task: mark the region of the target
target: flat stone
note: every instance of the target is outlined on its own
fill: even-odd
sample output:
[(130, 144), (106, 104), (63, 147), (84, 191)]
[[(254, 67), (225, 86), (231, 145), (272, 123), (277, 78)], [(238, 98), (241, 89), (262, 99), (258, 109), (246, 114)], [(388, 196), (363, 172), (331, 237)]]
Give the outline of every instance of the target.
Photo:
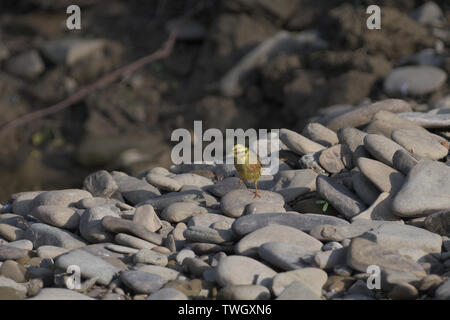
[(124, 176), (114, 175), (113, 177), (118, 186), (118, 190), (121, 194), (127, 201), (133, 205), (135, 205), (150, 199), (157, 197), (161, 195), (160, 191), (157, 188), (146, 182), (136, 178), (128, 176)]
[(80, 268), (81, 276), (88, 279), (93, 278), (97, 278), (96, 282), (100, 284), (107, 285), (111, 282), (112, 278), (120, 271), (117, 267), (94, 255), (84, 250), (77, 249), (79, 250), (73, 250), (67, 253), (58, 256), (55, 260), (55, 265), (65, 271), (69, 266), (74, 265), (78, 266)]
[(444, 236), (450, 236), (450, 210), (446, 210), (448, 211), (443, 211), (434, 213), (428, 216), (425, 220), (425, 228), (430, 231), (437, 234)]
[(384, 90), (388, 95), (419, 96), (424, 95), (434, 91), (440, 87), (444, 83), (447, 78), (447, 76), (445, 72), (435, 67), (423, 65), (419, 66), (405, 66), (396, 68), (388, 74), (383, 83)]
[(223, 287), (231, 285), (262, 285), (268, 288), (271, 284), (272, 278), (276, 275), (275, 271), (254, 259), (242, 256), (235, 255), (233, 256), (229, 256), (220, 261), (216, 273), (216, 280), (219, 285)]
[(360, 157), (371, 157), (367, 151), (364, 146), (364, 138), (367, 134), (367, 133), (352, 127), (345, 127), (337, 130), (337, 135), (340, 143), (345, 144), (349, 147), (352, 153), (352, 158), (353, 166), (357, 166), (357, 159)]
[(151, 173), (147, 173), (146, 178), (147, 182), (160, 189), (163, 190), (171, 192), (175, 192), (179, 191), (182, 187), (182, 184), (175, 180), (169, 177), (162, 175)]
[(305, 264), (301, 262), (301, 258), (306, 256), (312, 254), (313, 251), (301, 245), (293, 243), (281, 242), (266, 242), (257, 248), (258, 255), (265, 261), (269, 263), (274, 266), (287, 271), (298, 269), (305, 267)]
[(38, 293), (38, 294), (26, 300), (83, 300), (94, 300), (93, 298), (77, 292), (73, 290), (61, 288), (42, 288)]
[(394, 196), (403, 185), (405, 181), (405, 177), (403, 174), (379, 161), (378, 161), (362, 157), (358, 159), (358, 166), (363, 174), (376, 186), (383, 192), (388, 192)]
[(411, 217), (424, 216), (450, 208), (450, 199), (448, 190), (450, 190), (450, 167), (440, 162), (428, 160), (421, 160), (418, 164), (413, 167), (409, 173), (403, 186), (393, 200), (392, 207), (395, 213), (402, 217)]
[(325, 149), (325, 147), (293, 131), (282, 128), (279, 133), (279, 139), (292, 151), (300, 155), (304, 155), (310, 153), (317, 152), (321, 150)]
[[(285, 170), (278, 172), (274, 179), (275, 180), (275, 184), (271, 191), (277, 192), (282, 195), (286, 203), (292, 201), (299, 196), (306, 193), (311, 192), (316, 190), (316, 181), (317, 173), (310, 169), (301, 169), (299, 170)], [(280, 205), (282, 203), (276, 203)]]
[(81, 234), (83, 238), (92, 243), (105, 242), (112, 242), (114, 235), (106, 230), (102, 225), (102, 219), (107, 216), (119, 217), (120, 216), (106, 207), (95, 207), (86, 210), (81, 217), (80, 222), (79, 229)]
[(187, 226), (200, 226), (211, 227), (216, 223), (222, 222), (231, 225), (235, 220), (236, 219), (232, 218), (219, 214), (209, 213), (204, 213), (206, 214), (197, 215), (189, 219)]
[(163, 288), (151, 294), (147, 299), (148, 300), (188, 300), (188, 297), (182, 292), (178, 290), (171, 288)]
[(208, 243), (188, 243), (187, 242), (186, 247), (190, 249), (199, 255), (205, 254), (209, 254), (221, 252), (228, 253), (232, 253), (234, 249), (232, 245), (227, 244), (227, 245), (223, 244), (223, 245)]
[(222, 211), (228, 216), (236, 218), (241, 216), (245, 212), (246, 206), (254, 202), (261, 202), (259, 201), (269, 202), (277, 204), (284, 205), (284, 200), (282, 196), (277, 193), (269, 191), (263, 190), (259, 190), (260, 197), (255, 197), (253, 192), (249, 190), (233, 190), (227, 194), (222, 198), (220, 206)]
[(366, 272), (369, 265), (376, 265), (380, 267), (382, 274), (386, 270), (405, 272), (411, 273), (421, 278), (426, 276), (426, 273), (422, 266), (410, 258), (401, 255), (395, 250), (388, 248), (386, 248), (371, 241), (363, 238), (354, 238), (350, 244), (347, 258), (347, 262), (349, 266), (361, 272)]
[(392, 203), (392, 198), (391, 194), (387, 192), (382, 192), (369, 208), (353, 218), (353, 221), (360, 219), (378, 220), (387, 221), (393, 221), (403, 223), (400, 217), (396, 216), (392, 211), (391, 207)]
[(18, 248), (26, 250), (32, 250), (33, 248), (33, 243), (30, 241), (25, 239), (23, 240), (19, 240), (8, 243), (7, 245)]
[(29, 192), (24, 192), (19, 195), (14, 201), (12, 205), (12, 212), (19, 215), (24, 216), (26, 216), (31, 213), (31, 211), (33, 207), (33, 199), (40, 194), (44, 192), (45, 191), (33, 191)]
[(353, 188), (358, 197), (362, 199), (364, 203), (370, 206), (376, 201), (380, 194), (379, 189), (368, 179), (360, 172), (354, 172), (352, 175), (352, 180)]
[(104, 229), (110, 232), (115, 233), (129, 233), (144, 240), (151, 242), (157, 245), (162, 245), (162, 236), (156, 233), (150, 231), (144, 227), (140, 225), (138, 225), (131, 221), (111, 216), (105, 216), (102, 220), (102, 225)]
[(335, 132), (331, 130), (319, 123), (309, 123), (304, 127), (302, 134), (307, 138), (324, 146), (329, 147), (333, 145), (338, 144), (339, 142), (338, 138)]
[(30, 226), (25, 233), (25, 239), (30, 240), (34, 245), (37, 250), (40, 246), (49, 245), (69, 249), (75, 249), (86, 246), (87, 244), (84, 240), (75, 234), (68, 231), (44, 224), (40, 223), (35, 223)]
[(33, 209), (38, 206), (46, 205), (50, 205), (66, 207), (73, 205), (82, 199), (93, 197), (88, 191), (77, 189), (67, 189), (65, 190), (60, 190), (43, 192), (36, 196), (33, 200), (31, 207)]
[(145, 249), (143, 248), (150, 249), (156, 247), (156, 244), (141, 239), (127, 234), (121, 233), (117, 233), (114, 238), (114, 242), (120, 245), (126, 246), (138, 249)]
[(104, 247), (107, 249), (118, 253), (129, 254), (134, 254), (138, 252), (140, 250), (130, 247), (124, 246), (112, 244), (109, 244)]
[(406, 112), (398, 115), (403, 117), (425, 128), (430, 128), (428, 129), (437, 128), (448, 128), (450, 125), (450, 114), (443, 113), (439, 114), (416, 112)]
[(23, 266), (15, 261), (9, 260), (7, 260), (2, 263), (0, 267), (0, 275), (7, 278), (11, 279), (18, 283), (23, 283), (27, 281), (26, 277), (27, 271), (27, 269)]
[(156, 252), (150, 249), (142, 249), (134, 255), (134, 261), (137, 265), (137, 263), (150, 264), (165, 267), (168, 263), (168, 259), (167, 255)]
[(269, 225), (269, 226), (259, 229), (247, 235), (238, 242), (235, 247), (235, 251), (237, 254), (249, 256), (257, 256), (257, 248), (267, 242), (284, 242), (297, 244), (312, 251), (319, 251), (323, 245), (322, 243), (300, 230), (288, 226), (280, 225)]
[(203, 188), (209, 186), (213, 184), (212, 180), (197, 174), (191, 173), (181, 173), (183, 174), (178, 174), (172, 177), (173, 181), (174, 180), (182, 186), (186, 185), (195, 186), (201, 188)]
[(345, 144), (340, 144), (331, 147), (320, 152), (319, 159), (319, 163), (327, 172), (334, 173), (338, 173), (346, 169), (351, 169), (353, 165), (352, 164), (352, 153), (349, 147)]
[(387, 138), (381, 135), (372, 134), (368, 134), (364, 139), (364, 143), (365, 147), (374, 158), (380, 161), (389, 166), (393, 167), (393, 158), (395, 153), (399, 150), (404, 150), (404, 148), (390, 139)]
[(164, 287), (167, 288), (172, 288), (182, 292), (187, 296), (190, 297), (198, 297), (200, 294), (204, 289), (204, 284), (202, 280), (200, 279), (194, 279), (192, 280), (174, 280), (167, 283)]
[[(120, 253), (115, 252), (108, 249), (106, 247), (110, 244), (108, 243), (99, 243), (95, 244), (91, 244), (81, 248), (81, 250), (87, 251), (89, 253), (99, 257), (106, 258), (119, 258), (121, 259), (125, 257), (125, 255)], [(117, 260), (112, 260), (110, 261), (113, 265)]]
[(335, 181), (330, 178), (323, 175), (318, 175), (316, 182), (317, 192), (319, 196), (326, 200), (340, 213), (345, 217), (349, 219), (357, 215), (363, 211), (367, 208), (361, 199), (360, 199), (353, 193), (344, 186), (335, 182)]
[(330, 130), (336, 131), (341, 128), (348, 127), (359, 127), (368, 124), (376, 113), (382, 110), (389, 111), (393, 113), (406, 112), (411, 111), (411, 107), (406, 101), (397, 99), (387, 99), (380, 101), (376, 102), (369, 105), (364, 105), (360, 107), (354, 108), (349, 111), (339, 115), (330, 120), (326, 125)]
[(36, 207), (31, 211), (31, 215), (43, 222), (56, 227), (63, 228), (71, 230), (78, 228), (80, 221), (80, 215), (72, 208), (50, 205), (45, 205)]
[(144, 266), (138, 266), (137, 271), (145, 272), (157, 275), (159, 276), (166, 282), (178, 279), (182, 279), (181, 280), (185, 278), (181, 273), (173, 269), (168, 268), (154, 265), (142, 265)]
[(390, 139), (394, 131), (400, 129), (412, 129), (416, 130), (427, 131), (425, 129), (411, 121), (407, 119), (401, 117), (394, 113), (387, 111), (382, 110), (375, 114), (371, 122), (365, 129), (366, 132), (372, 134), (379, 134), (384, 136)]
[(211, 266), (206, 262), (198, 258), (193, 257), (195, 258), (188, 257), (183, 260), (183, 268), (190, 274), (195, 277), (202, 277), (204, 272), (207, 270), (211, 269)]
[(104, 198), (98, 197), (91, 197), (93, 198), (88, 198), (82, 199), (75, 204), (75, 207), (81, 209), (88, 209), (101, 206), (108, 207), (112, 210), (114, 211), (123, 210), (131, 210), (134, 208), (121, 202), (115, 199)]
[(41, 246), (37, 249), (37, 253), (40, 258), (45, 259), (53, 259), (62, 254), (66, 253), (71, 250), (59, 247), (47, 245), (43, 245), (45, 246)]
[(167, 221), (175, 223), (180, 222), (186, 222), (192, 217), (200, 214), (204, 214), (208, 212), (206, 208), (199, 206), (197, 202), (190, 202), (184, 201), (186, 202), (180, 202), (172, 203), (161, 212), (161, 218)]
[(322, 224), (339, 225), (345, 225), (350, 224), (346, 221), (336, 217), (319, 214), (304, 214), (282, 213), (268, 213), (266, 214), (249, 215), (241, 217), (235, 221), (232, 227), (233, 231), (239, 236), (243, 236), (252, 232), (270, 225), (283, 225), (292, 227), (300, 230), (304, 232), (310, 232), (315, 227)]
[(407, 300), (416, 299), (418, 295), (418, 291), (413, 285), (406, 283), (402, 283), (394, 286), (394, 288), (389, 292), (388, 297), (393, 300)]
[(85, 179), (83, 184), (85, 189), (91, 193), (95, 197), (101, 197), (108, 198), (112, 196), (119, 188), (113, 177), (105, 170), (101, 170), (88, 175)]
[(136, 208), (135, 212), (133, 216), (133, 222), (144, 227), (152, 232), (155, 232), (162, 228), (161, 222), (159, 218), (151, 205), (143, 205)]
[(399, 129), (392, 133), (392, 139), (400, 145), (402, 146), (416, 158), (424, 158), (434, 160), (438, 160), (444, 158), (448, 153), (448, 149), (441, 144), (441, 141), (445, 141), (445, 139), (429, 133), (425, 131), (403, 129)]
[(4, 238), (8, 241), (15, 241), (23, 238), (26, 232), (22, 229), (9, 224), (4, 223), (0, 223), (0, 236)]
[(398, 150), (394, 153), (393, 160), (393, 167), (397, 170), (402, 173), (406, 176), (409, 172), (418, 162), (415, 158), (410, 155), (407, 151), (403, 150)]
[(217, 295), (217, 300), (270, 300), (270, 294), (269, 290), (265, 287), (260, 285), (232, 285), (221, 289)]
[(150, 273), (141, 271), (125, 271), (121, 273), (121, 280), (125, 285), (136, 293), (151, 294), (159, 290), (164, 284), (163, 278), (155, 274)]
[(234, 240), (235, 236), (231, 230), (218, 230), (211, 228), (203, 226), (191, 226), (183, 232), (185, 239), (192, 242), (196, 242), (211, 243), (220, 244)]
[[(283, 205), (282, 207), (280, 204), (276, 204), (268, 202), (257, 202), (249, 204), (246, 208), (246, 210), (245, 214), (248, 215), (252, 214), (271, 213), (277, 212), (281, 213), (286, 212), (286, 210)], [(231, 228), (231, 223), (230, 226)]]
[(355, 219), (351, 224), (345, 225), (319, 225), (314, 228), (310, 231), (310, 235), (319, 240), (324, 241), (342, 241), (346, 239), (350, 239), (359, 236), (375, 227), (387, 223), (391, 223), (386, 221), (379, 221), (363, 219)]
[(395, 249), (405, 248), (404, 247), (424, 250), (425, 252), (432, 253), (440, 253), (442, 245), (442, 238), (438, 235), (423, 229), (412, 226), (393, 223), (385, 223), (377, 226), (362, 235), (362, 237), (366, 238), (386, 248)]
[(291, 285), (286, 288), (277, 298), (276, 300), (321, 300), (320, 295), (318, 295), (309, 288), (309, 287), (302, 283), (297, 281), (294, 281)]
[(240, 189), (246, 189), (246, 188), (245, 184), (239, 184), (240, 178), (236, 177), (228, 177), (226, 178), (221, 180), (208, 188), (208, 191), (212, 193), (214, 195), (221, 198), (222, 197), (229, 192), (233, 190)]
[(272, 291), (275, 296), (280, 296), (285, 289), (291, 285), (294, 281), (298, 281), (308, 288), (318, 296), (321, 296), (323, 286), (326, 282), (328, 277), (326, 272), (320, 269), (316, 268), (304, 268), (302, 269), (279, 273), (273, 278)]
[(0, 300), (21, 300), (25, 298), (27, 293), (27, 289), (24, 285), (16, 283), (14, 280), (1, 276), (0, 277)]
[(190, 201), (190, 200), (199, 202), (204, 200), (204, 196), (202, 192), (197, 190), (187, 190), (183, 191), (166, 193), (158, 197), (152, 198), (140, 204), (142, 205), (147, 204), (152, 205), (155, 210), (161, 211), (165, 208), (172, 204), (177, 202)]

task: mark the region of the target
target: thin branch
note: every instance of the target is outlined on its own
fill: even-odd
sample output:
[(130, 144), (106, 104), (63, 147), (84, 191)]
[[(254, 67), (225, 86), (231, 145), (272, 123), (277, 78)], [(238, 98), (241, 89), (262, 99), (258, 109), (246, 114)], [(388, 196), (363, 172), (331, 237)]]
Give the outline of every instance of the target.
[(58, 103), (43, 109), (28, 113), (5, 124), (0, 130), (0, 137), (4, 136), (5, 134), (13, 129), (41, 118), (49, 116), (69, 107), (74, 104), (82, 100), (91, 93), (112, 83), (123, 76), (128, 76), (137, 70), (152, 62), (169, 57), (173, 50), (180, 25), (172, 30), (167, 40), (163, 46), (152, 54), (143, 57), (104, 76), (93, 83), (80, 89), (66, 99)]

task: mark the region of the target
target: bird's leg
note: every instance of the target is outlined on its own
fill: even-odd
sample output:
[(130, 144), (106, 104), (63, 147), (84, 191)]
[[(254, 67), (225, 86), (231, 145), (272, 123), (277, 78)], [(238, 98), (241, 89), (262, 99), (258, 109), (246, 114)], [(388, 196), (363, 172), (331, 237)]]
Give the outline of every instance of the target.
[(258, 193), (258, 189), (257, 184), (258, 180), (256, 180), (255, 183), (255, 187), (254, 198), (259, 197), (257, 198), (261, 198), (259, 194)]

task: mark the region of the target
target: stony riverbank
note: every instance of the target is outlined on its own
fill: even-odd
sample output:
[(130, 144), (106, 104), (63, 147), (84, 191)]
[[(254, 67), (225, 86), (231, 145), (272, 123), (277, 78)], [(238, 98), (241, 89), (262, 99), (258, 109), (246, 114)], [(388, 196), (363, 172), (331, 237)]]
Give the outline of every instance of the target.
[[(86, 177), (80, 189), (26, 192), (11, 195), (9, 201), (1, 206), (0, 223), (0, 299), (314, 299), (450, 299), (450, 173), (449, 142), (450, 112), (448, 98), (428, 113), (413, 112), (409, 103), (398, 99), (383, 100), (339, 113), (333, 107), (299, 133), (285, 129), (280, 130), (280, 171), (274, 176), (264, 176), (260, 181), (261, 198), (253, 198), (252, 184), (240, 185), (233, 165), (185, 165), (171, 168), (153, 167), (133, 177), (121, 172), (97, 171)], [(378, 266), (381, 272), (380, 289), (368, 289), (368, 266)], [(81, 286), (73, 290), (67, 289), (68, 269), (74, 266), (81, 272)]]

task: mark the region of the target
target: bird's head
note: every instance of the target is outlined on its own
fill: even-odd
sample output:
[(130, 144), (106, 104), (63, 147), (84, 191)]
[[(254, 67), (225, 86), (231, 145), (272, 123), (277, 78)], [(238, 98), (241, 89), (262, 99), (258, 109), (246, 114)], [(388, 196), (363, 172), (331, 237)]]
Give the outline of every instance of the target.
[(248, 148), (240, 144), (238, 144), (233, 147), (234, 158), (238, 160), (238, 163), (244, 163), (246, 158), (248, 155)]

